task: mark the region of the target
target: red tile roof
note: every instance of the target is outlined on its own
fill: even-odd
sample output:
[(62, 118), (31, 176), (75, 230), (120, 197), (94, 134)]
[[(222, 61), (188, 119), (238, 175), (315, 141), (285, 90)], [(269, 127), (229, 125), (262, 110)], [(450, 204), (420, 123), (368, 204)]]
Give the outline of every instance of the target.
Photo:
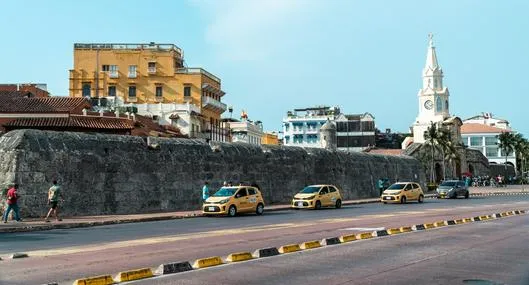
[(91, 106), (89, 102), (84, 98), (62, 97), (52, 97), (30, 98), (21, 97), (13, 95), (5, 94), (7, 96), (0, 96), (0, 113), (69, 113), (80, 108), (90, 108)]
[(134, 122), (130, 120), (118, 118), (73, 115), (69, 117), (38, 118), (19, 118), (4, 124), (5, 127), (10, 128), (51, 128), (49, 127), (57, 128), (72, 128), (110, 130), (132, 130), (134, 127)]
[(399, 155), (403, 155), (403, 150), (401, 149), (370, 149), (365, 151), (372, 154), (391, 155), (395, 156)]
[(461, 130), (461, 134), (480, 133), (494, 133), (509, 132), (511, 131), (483, 124), (475, 123), (466, 123), (462, 125)]

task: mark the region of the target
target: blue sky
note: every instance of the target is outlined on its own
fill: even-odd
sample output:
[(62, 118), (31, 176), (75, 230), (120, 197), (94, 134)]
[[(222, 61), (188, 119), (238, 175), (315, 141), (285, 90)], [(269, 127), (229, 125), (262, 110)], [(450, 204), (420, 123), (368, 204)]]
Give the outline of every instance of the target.
[(450, 90), (451, 113), (464, 119), (485, 111), (508, 120), (515, 129), (529, 136), (529, 127), (525, 113), (529, 104), (529, 16), (529, 1), (521, 0), (499, 1), (485, 0), (409, 1), (338, 1), (258, 0), (124, 1), (22, 1), (0, 0), (0, 30), (3, 40), (0, 46), (0, 83), (46, 82), (53, 95), (68, 95), (68, 71), (73, 65), (73, 42), (148, 42), (173, 43), (184, 49), (186, 63), (191, 67), (200, 66), (222, 78), (223, 89), (228, 93), (222, 100), (235, 108), (234, 116), (239, 116), (241, 109), (245, 109), (251, 119), (263, 121), (266, 130), (280, 130), (282, 119), (288, 110), (317, 105), (338, 105), (347, 113), (371, 112), (376, 118), (376, 124), (380, 129), (391, 128), (396, 131), (408, 131), (418, 112), (417, 93), (421, 85), (421, 72), (425, 61), (428, 33), (433, 32), (439, 60), (445, 75), (445, 83)]

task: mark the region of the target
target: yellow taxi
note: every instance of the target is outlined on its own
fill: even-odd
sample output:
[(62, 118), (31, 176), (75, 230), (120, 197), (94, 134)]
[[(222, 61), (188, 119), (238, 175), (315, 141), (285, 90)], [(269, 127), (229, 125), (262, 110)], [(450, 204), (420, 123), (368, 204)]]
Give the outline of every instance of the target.
[(239, 213), (249, 213), (253, 212), (258, 215), (262, 215), (264, 211), (264, 201), (260, 192), (256, 187), (248, 186), (234, 186), (232, 187), (223, 187), (205, 201), (202, 206), (202, 211), (204, 215), (227, 215), (232, 217), (237, 215)]
[(423, 191), (421, 187), (418, 183), (412, 182), (398, 182), (393, 184), (386, 189), (381, 196), (381, 200), (384, 204), (389, 203), (400, 203), (404, 204), (408, 201), (417, 201), (421, 204), (424, 200), (424, 195)]
[(292, 198), (291, 208), (296, 209), (308, 208), (309, 209), (319, 209), (322, 207), (330, 207), (341, 208), (342, 204), (342, 198), (339, 190), (336, 186), (332, 185), (311, 185), (306, 187), (297, 194)]

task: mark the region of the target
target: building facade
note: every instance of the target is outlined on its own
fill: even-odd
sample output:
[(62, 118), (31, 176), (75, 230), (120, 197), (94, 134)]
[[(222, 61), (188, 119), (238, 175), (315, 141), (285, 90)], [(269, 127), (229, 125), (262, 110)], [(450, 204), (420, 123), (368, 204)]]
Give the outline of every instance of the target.
[(474, 124), (481, 124), (486, 125), (508, 131), (511, 131), (510, 122), (504, 119), (493, 117), (492, 113), (483, 112), (482, 114), (474, 116), (464, 120), (463, 123), (465, 124), (469, 123)]
[(262, 124), (246, 120), (240, 121), (234, 121), (226, 122), (230, 129), (231, 141), (234, 142), (242, 142), (251, 144), (256, 145), (262, 145), (262, 140), (265, 134), (263, 130)]
[(228, 130), (221, 128), (220, 116), (228, 107), (221, 101), (225, 93), (221, 88), (221, 79), (201, 68), (190, 68), (184, 66), (183, 50), (173, 44), (123, 44), (75, 43), (74, 48), (74, 66), (70, 73), (70, 80), (69, 92), (71, 97), (90, 97), (96, 107), (112, 109), (117, 106), (135, 106), (141, 115), (150, 116), (160, 124), (178, 126), (185, 135), (219, 141), (227, 140)]
[(261, 144), (266, 145), (279, 145), (279, 141), (278, 134), (275, 132), (265, 132), (262, 138), (261, 143)]
[[(510, 164), (516, 168), (516, 156), (515, 152), (508, 154), (506, 159), (505, 155), (498, 146), (499, 141), (497, 136), (503, 132), (510, 132), (510, 130), (479, 123), (463, 123), (461, 130), (461, 142), (470, 149), (474, 149), (480, 151), (489, 161), (489, 163), (496, 164), (502, 164), (506, 163)], [(508, 121), (506, 125), (508, 126)]]
[(339, 107), (332, 107), (324, 106), (309, 108), (297, 109), (287, 112), (287, 117), (283, 119), (283, 144), (290, 146), (312, 147), (321, 148), (320, 128), (329, 120), (336, 125), (337, 149), (344, 151), (361, 151), (375, 144), (375, 126), (374, 117), (368, 113), (352, 115), (342, 114)]

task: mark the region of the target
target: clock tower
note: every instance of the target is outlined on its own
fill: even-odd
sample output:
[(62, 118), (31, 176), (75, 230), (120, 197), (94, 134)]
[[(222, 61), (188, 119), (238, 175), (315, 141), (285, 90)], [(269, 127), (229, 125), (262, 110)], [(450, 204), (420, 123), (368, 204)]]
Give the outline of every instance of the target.
[(413, 143), (425, 143), (424, 133), (431, 124), (431, 122), (438, 123), (442, 122), (449, 117), (449, 93), (448, 88), (443, 85), (443, 72), (438, 63), (435, 47), (433, 43), (433, 35), (429, 33), (429, 44), (426, 59), (426, 63), (422, 73), (423, 85), (418, 93), (419, 113), (413, 125)]

